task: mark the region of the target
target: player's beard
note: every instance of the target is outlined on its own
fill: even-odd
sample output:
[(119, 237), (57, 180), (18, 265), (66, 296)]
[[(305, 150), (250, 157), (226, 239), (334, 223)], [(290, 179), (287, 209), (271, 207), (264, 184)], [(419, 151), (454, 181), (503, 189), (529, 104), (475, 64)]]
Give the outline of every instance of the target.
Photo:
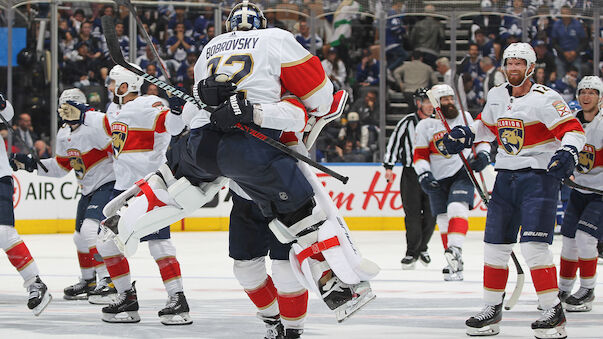
[(514, 73), (508, 73), (507, 75), (506, 73), (508, 82), (513, 86), (518, 86), (524, 81), (525, 75), (525, 74), (518, 73), (512, 72)]
[(442, 112), (445, 118), (448, 119), (453, 119), (457, 117), (458, 115), (458, 111), (454, 104), (452, 103), (449, 104), (441, 106)]

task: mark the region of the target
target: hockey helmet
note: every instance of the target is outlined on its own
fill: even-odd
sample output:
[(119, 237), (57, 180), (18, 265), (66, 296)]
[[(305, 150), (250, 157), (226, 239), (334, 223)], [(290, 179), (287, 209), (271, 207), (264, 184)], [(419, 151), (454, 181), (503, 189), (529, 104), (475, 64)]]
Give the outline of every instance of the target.
[(452, 96), (454, 100), (454, 92), (452, 88), (448, 85), (446, 84), (439, 84), (432, 87), (431, 91), (433, 95), (438, 102), (440, 101), (440, 98), (447, 96)]
[[(120, 65), (115, 65), (109, 73), (109, 78), (115, 81), (115, 85), (114, 94), (118, 97), (121, 105), (124, 96), (125, 97), (129, 93), (135, 92), (139, 93), (144, 81), (142, 77), (128, 70)], [(128, 87), (124, 93), (118, 95), (118, 89), (123, 83), (127, 83)], [(129, 63), (134, 67), (142, 71), (142, 69), (137, 64)]]
[(242, 2), (233, 7), (225, 23), (226, 29), (227, 32), (239, 30), (246, 30), (266, 28), (267, 21), (261, 9), (256, 5), (247, 0), (243, 0)]
[(580, 91), (583, 89), (593, 89), (598, 91), (599, 97), (599, 102), (603, 97), (603, 83), (599, 77), (597, 76), (586, 76), (578, 83), (577, 88), (577, 94), (579, 95)]
[(76, 88), (70, 88), (72, 89), (67, 89), (63, 91), (59, 99), (59, 106), (60, 106), (68, 101), (74, 101), (74, 102), (86, 104), (87, 103), (87, 99), (85, 95), (80, 89)]
[[(518, 86), (510, 85), (516, 88), (522, 86), (525, 81), (531, 76), (535, 69), (530, 70), (531, 66), (535, 64), (536, 60), (536, 55), (534, 50), (531, 45), (527, 43), (518, 42), (510, 44), (504, 51), (503, 54), (503, 68), (506, 72), (506, 65), (507, 59), (514, 58), (522, 59), (526, 61), (526, 69), (523, 80)], [(505, 71), (504, 73), (506, 78), (507, 76)]]
[(428, 98), (427, 93), (427, 88), (419, 88), (414, 92), (413, 97), (414, 101), (416, 102), (417, 100), (422, 101)]

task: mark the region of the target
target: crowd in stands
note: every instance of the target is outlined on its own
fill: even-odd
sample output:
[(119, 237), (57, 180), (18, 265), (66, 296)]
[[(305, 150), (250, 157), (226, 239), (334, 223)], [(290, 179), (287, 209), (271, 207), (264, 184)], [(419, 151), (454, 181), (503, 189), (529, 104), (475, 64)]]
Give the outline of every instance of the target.
[[(464, 109), (477, 113), (482, 109), (488, 89), (505, 81), (501, 69), (502, 53), (507, 45), (522, 39), (522, 17), (532, 17), (527, 26), (527, 35), (537, 54), (537, 65), (533, 79), (560, 92), (568, 102), (574, 100), (576, 85), (583, 76), (593, 73), (593, 48), (600, 48), (603, 41), (603, 24), (598, 32), (593, 32), (593, 22), (574, 16), (592, 17), (593, 0), (550, 1), (546, 0), (482, 0), (481, 5), (483, 13), (472, 18), (466, 55), (456, 67), (456, 78), (452, 77), (451, 63), (456, 61), (442, 55), (447, 48), (446, 25), (433, 5), (418, 0), (406, 1), (392, 1), (384, 6), (377, 0), (311, 0), (275, 1), (257, 1), (265, 10), (269, 27), (288, 29), (304, 47), (316, 53), (336, 89), (347, 89), (352, 95), (349, 106), (341, 119), (330, 124), (317, 142), (317, 159), (321, 161), (353, 162), (380, 161), (378, 149), (379, 129), (380, 113), (378, 88), (380, 75), (379, 48), (385, 48), (387, 67), (387, 86), (390, 91), (400, 92), (412, 107), (412, 93), (417, 89), (443, 82), (457, 87)], [(71, 3), (71, 8), (59, 10), (60, 89), (74, 87), (82, 88), (95, 107), (102, 110), (111, 96), (105, 89), (108, 73), (112, 65), (102, 30), (100, 17), (105, 14), (113, 17), (121, 49), (126, 58), (134, 52), (136, 63), (146, 72), (163, 79), (164, 68), (173, 82), (190, 91), (193, 84), (193, 66), (202, 49), (215, 35), (213, 7), (185, 8), (165, 5), (139, 8), (141, 19), (164, 63), (158, 64), (140, 31), (136, 39), (135, 50), (130, 50), (128, 9), (124, 6), (88, 3)], [(312, 36), (309, 18), (279, 14), (269, 10), (284, 2), (306, 13), (312, 5), (318, 5), (323, 13), (332, 13), (314, 21), (317, 25)], [(32, 140), (31, 148), (39, 139), (48, 140), (48, 132), (40, 139), (32, 131), (30, 114), (23, 113), (16, 124), (21, 130), (32, 132), (23, 140)], [(385, 11), (388, 16), (383, 46), (379, 46), (378, 22), (373, 15)], [(142, 92), (166, 96), (157, 86), (146, 84)], [(28, 38), (30, 48), (37, 36), (38, 24), (32, 24)], [(33, 120), (40, 121), (40, 129), (49, 130), (38, 114), (48, 115), (48, 111), (39, 109)], [(50, 15), (40, 3), (37, 16)], [(593, 33), (599, 37), (599, 44), (593, 47)], [(23, 103), (21, 112), (27, 112), (29, 106)], [(226, 7), (238, 1), (222, 2)], [(30, 127), (22, 127), (28, 118)]]

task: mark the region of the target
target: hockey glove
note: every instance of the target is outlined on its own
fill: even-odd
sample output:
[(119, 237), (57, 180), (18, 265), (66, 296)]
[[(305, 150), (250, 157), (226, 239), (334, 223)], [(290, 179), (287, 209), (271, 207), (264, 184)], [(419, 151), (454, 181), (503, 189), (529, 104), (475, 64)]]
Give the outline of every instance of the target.
[(487, 167), (490, 162), (490, 158), (489, 153), (485, 151), (482, 151), (478, 153), (476, 157), (471, 157), (473, 158), (468, 159), (469, 165), (473, 171), (477, 172), (481, 172), (482, 171)]
[(3, 94), (0, 93), (0, 111), (4, 110), (6, 107), (6, 100), (3, 95)]
[(570, 177), (573, 173), (574, 169), (578, 162), (578, 152), (575, 146), (568, 145), (564, 145), (561, 149), (557, 150), (551, 159), (547, 167), (547, 174), (548, 174), (560, 180)]
[(32, 172), (38, 168), (36, 162), (30, 154), (18, 154), (14, 153), (10, 155), (9, 161), (10, 165), (14, 171), (21, 169), (25, 170), (29, 172)]
[(434, 177), (431, 171), (427, 171), (419, 175), (418, 179), (421, 187), (425, 193), (429, 194), (437, 192), (440, 190), (440, 186), (438, 182)]
[[(182, 113), (183, 107), (186, 102), (185, 100), (181, 98), (174, 95), (171, 95), (168, 99), (169, 107), (171, 111), (172, 114), (177, 115), (181, 115)], [(184, 93), (185, 92), (183, 88), (177, 88), (180, 90)]]
[(75, 101), (68, 100), (67, 103), (62, 104), (58, 110), (60, 117), (68, 124), (73, 125), (78, 124), (82, 124), (84, 120), (85, 116), (85, 112), (92, 109), (92, 107), (88, 105), (75, 102)]
[(445, 147), (449, 154), (457, 154), (461, 152), (466, 148), (470, 148), (473, 143), (475, 136), (473, 132), (469, 127), (465, 126), (455, 126), (450, 132), (444, 135), (443, 139), (443, 143)]
[(230, 97), (236, 93), (236, 87), (226, 74), (213, 74), (205, 79), (201, 80), (193, 91), (196, 98), (209, 106), (217, 106), (225, 102)]
[(217, 107), (215, 111), (211, 114), (210, 119), (211, 123), (223, 131), (227, 131), (229, 130), (238, 123), (249, 124), (253, 121), (254, 106), (249, 101), (244, 98), (244, 93), (237, 93), (236, 95), (232, 95), (228, 100)]

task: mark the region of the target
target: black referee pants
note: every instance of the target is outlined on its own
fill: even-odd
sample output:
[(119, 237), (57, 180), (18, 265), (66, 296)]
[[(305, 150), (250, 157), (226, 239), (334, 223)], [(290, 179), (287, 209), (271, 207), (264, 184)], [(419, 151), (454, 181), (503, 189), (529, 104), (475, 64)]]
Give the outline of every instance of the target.
[(404, 167), (402, 173), (400, 183), (401, 195), (405, 217), (407, 247), (406, 254), (418, 258), (420, 252), (427, 251), (427, 245), (433, 233), (437, 219), (431, 213), (428, 195), (424, 193), (419, 184), (416, 172), (413, 167)]

